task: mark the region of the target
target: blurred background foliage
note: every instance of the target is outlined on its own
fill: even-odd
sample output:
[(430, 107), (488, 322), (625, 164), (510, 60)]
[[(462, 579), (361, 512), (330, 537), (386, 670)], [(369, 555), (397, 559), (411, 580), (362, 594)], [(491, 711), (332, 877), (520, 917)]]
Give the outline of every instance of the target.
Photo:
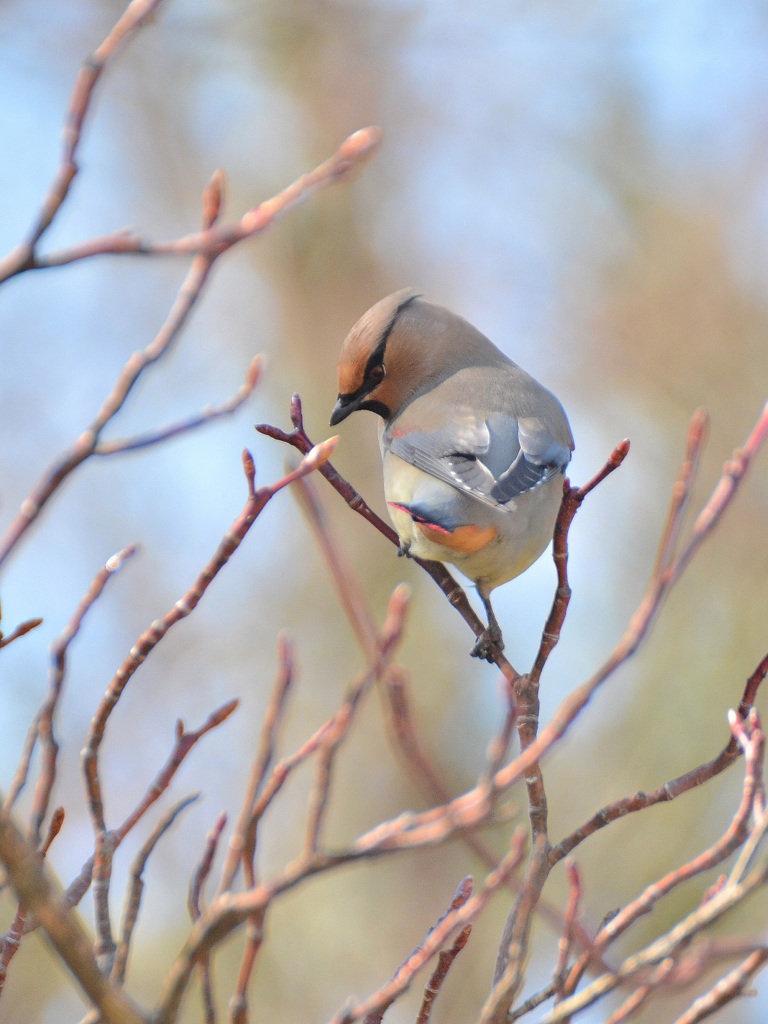
[[(704, 500), (729, 452), (744, 439), (768, 393), (768, 8), (758, 1), (726, 6), (702, 0), (565, 3), (432, 0), (176, 0), (134, 41), (102, 82), (83, 142), (80, 175), (45, 244), (48, 249), (129, 224), (154, 239), (175, 237), (197, 226), (201, 191), (217, 165), (228, 171), (228, 213), (235, 217), (332, 152), (346, 134), (367, 123), (383, 126), (385, 147), (355, 183), (324, 193), (221, 262), (176, 350), (143, 381), (118, 423), (122, 434), (165, 423), (234, 392), (255, 352), (267, 353), (269, 374), (240, 415), (143, 453), (89, 462), (64, 488), (17, 552), (3, 579), (4, 626), (42, 614), (45, 626), (2, 653), (1, 778), (10, 779), (28, 723), (46, 692), (47, 651), (101, 563), (133, 540), (143, 548), (94, 609), (73, 649), (58, 729), (62, 750), (57, 797), (68, 817), (49, 860), (66, 883), (93, 848), (77, 758), (95, 705), (135, 637), (185, 592), (240, 508), (245, 494), (239, 451), (252, 448), (262, 482), (280, 476), (289, 451), (253, 432), (255, 421), (287, 425), (290, 394), (301, 392), (310, 436), (327, 437), (338, 346), (367, 306), (391, 290), (410, 285), (467, 317), (560, 396), (569, 411), (577, 445), (571, 478), (584, 483), (624, 435), (633, 441), (629, 460), (583, 507), (571, 535), (572, 604), (563, 637), (544, 678), (543, 717), (608, 654), (643, 591), (692, 410), (701, 405), (711, 413), (710, 439), (695, 496)], [(295, 638), (299, 675), (282, 744), (286, 754), (334, 709), (345, 681), (364, 665), (309, 530), (289, 492), (275, 499), (193, 616), (175, 628), (133, 679), (110, 724), (103, 763), (108, 821), (115, 825), (133, 805), (169, 751), (176, 717), (193, 727), (232, 695), (242, 709), (188, 758), (172, 791), (205, 793), (153, 856), (130, 974), (130, 991), (147, 1007), (186, 932), (185, 885), (219, 809), (237, 810), (275, 665), (276, 633), (284, 628)], [(662, 621), (638, 658), (614, 678), (545, 765), (554, 841), (618, 796), (656, 786), (714, 755), (726, 739), (726, 715), (766, 647), (768, 479), (763, 454), (726, 519), (667, 604)], [(5, 524), (45, 467), (89, 422), (125, 360), (155, 336), (185, 271), (182, 261), (109, 257), (10, 281), (0, 293), (0, 513)], [(275, 908), (254, 990), (255, 1020), (325, 1020), (353, 992), (362, 995), (385, 980), (443, 908), (463, 874), (485, 872), (459, 843), (314, 880)], [(403, 657), (426, 744), (453, 790), (471, 785), (503, 709), (494, 669), (468, 659), (471, 636), (430, 582), (323, 487), (324, 506), (380, 618), (393, 585), (406, 578), (415, 592)], [(115, 0), (6, 0), (0, 7), (1, 250), (8, 251), (26, 232), (57, 163), (60, 125), (77, 68), (123, 9)], [(742, 770), (736, 768), (701, 791), (613, 825), (578, 850), (591, 925), (722, 833), (738, 797)], [(343, 755), (328, 838), (338, 842), (424, 798), (390, 754), (373, 698)], [(78, 1019), (79, 1000), (33, 936), (13, 964), (4, 1000), (6, 1019), (33, 1022)], [(554, 588), (548, 557), (494, 598), (510, 658), (520, 670), (530, 663)], [(480, 923), (440, 998), (435, 1021), (472, 1020), (486, 993), (506, 906), (500, 899)], [(336, 463), (377, 509), (383, 510), (374, 417), (344, 424)], [(307, 779), (305, 772), (274, 808), (263, 832), (260, 869), (267, 876), (296, 852)], [(696, 881), (633, 930), (631, 942), (649, 939), (699, 901), (703, 887)], [(114, 891), (116, 915), (130, 859), (151, 825), (145, 824), (118, 853)], [(530, 978), (546, 981), (553, 938), (541, 923)], [(721, 930), (764, 935), (764, 905), (755, 905)], [(722, 1021), (765, 1020), (765, 993), (721, 1014)], [(221, 993), (232, 984), (241, 945), (232, 940), (221, 960)], [(387, 1014), (392, 1023), (414, 1019), (415, 993)], [(562, 868), (546, 889), (550, 901), (563, 900)], [(687, 997), (677, 993), (661, 1010), (670, 1021)]]

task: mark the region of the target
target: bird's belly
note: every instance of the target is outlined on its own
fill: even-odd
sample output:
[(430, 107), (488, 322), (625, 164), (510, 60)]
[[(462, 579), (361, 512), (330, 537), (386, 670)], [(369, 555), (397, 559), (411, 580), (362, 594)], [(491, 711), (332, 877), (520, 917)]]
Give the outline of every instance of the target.
[[(404, 548), (419, 558), (444, 562), (454, 565), (471, 580), (491, 590), (523, 573), (543, 552), (552, 538), (562, 495), (562, 476), (558, 475), (547, 482), (519, 496), (505, 508), (494, 508), (425, 473), (387, 452), (384, 461), (384, 488), (390, 516)], [(418, 511), (417, 517), (406, 511), (405, 505)]]

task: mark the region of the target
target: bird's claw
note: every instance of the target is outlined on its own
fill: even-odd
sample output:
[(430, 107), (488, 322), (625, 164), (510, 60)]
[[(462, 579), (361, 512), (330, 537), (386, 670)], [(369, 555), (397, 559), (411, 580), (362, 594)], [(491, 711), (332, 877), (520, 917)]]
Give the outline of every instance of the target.
[(495, 662), (495, 657), (503, 651), (504, 645), (500, 629), (489, 626), (478, 636), (474, 645), (470, 653), (472, 657), (480, 658), (491, 663)]
[(398, 547), (397, 551), (398, 557), (411, 557), (410, 552), (410, 543), (401, 541)]

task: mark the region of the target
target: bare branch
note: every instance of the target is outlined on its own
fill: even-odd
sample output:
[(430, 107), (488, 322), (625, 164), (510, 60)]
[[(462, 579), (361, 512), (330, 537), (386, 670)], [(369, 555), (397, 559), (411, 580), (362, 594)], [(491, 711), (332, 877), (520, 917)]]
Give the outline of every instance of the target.
[(0, 650), (13, 642), (41, 625), (44, 619), (40, 618), (34, 618), (25, 621), (17, 625), (9, 634), (5, 635), (0, 632)]
[(70, 970), (88, 998), (110, 1024), (148, 1024), (147, 1020), (100, 971), (93, 953), (90, 940), (76, 915), (45, 869), (34, 847), (25, 839), (7, 812), (3, 810), (0, 814), (0, 858), (20, 900), (35, 917), (50, 939), (62, 960)]
[(136, 855), (131, 869), (129, 885), (124, 906), (120, 941), (117, 947), (111, 974), (112, 981), (121, 988), (124, 984), (133, 933), (138, 916), (144, 884), (142, 877), (148, 860), (161, 838), (171, 827), (182, 812), (200, 797), (198, 793), (182, 799), (158, 821), (147, 840)]
[(736, 968), (720, 979), (712, 989), (693, 1003), (689, 1009), (676, 1020), (674, 1024), (695, 1024), (713, 1015), (719, 1009), (739, 996), (747, 994), (747, 987), (755, 976), (768, 962), (768, 946), (754, 951)]
[(415, 975), (440, 949), (454, 931), (471, 923), (485, 907), (493, 895), (505, 883), (505, 878), (515, 870), (523, 857), (525, 840), (522, 830), (516, 830), (510, 850), (495, 870), (487, 876), (483, 889), (474, 896), (470, 896), (466, 878), (460, 886), (450, 908), (430, 931), (423, 942), (400, 967), (391, 980), (369, 997), (338, 1012), (332, 1019), (331, 1024), (350, 1024), (362, 1018), (373, 1021), (409, 988)]
[(54, 733), (54, 716), (61, 694), (66, 673), (68, 648), (79, 633), (85, 617), (103, 592), (108, 582), (136, 552), (136, 546), (129, 546), (112, 556), (95, 577), (71, 619), (51, 648), (51, 675), (48, 696), (31, 727), (36, 730), (42, 747), (42, 759), (41, 768), (34, 795), (31, 819), (31, 832), (33, 841), (39, 840), (40, 831), (49, 805), (50, 797), (55, 779), (58, 748)]
[[(213, 828), (207, 835), (205, 849), (200, 862), (193, 874), (189, 887), (188, 906), (191, 918), (194, 923), (201, 915), (201, 896), (203, 888), (211, 870), (219, 840), (227, 821), (227, 813), (221, 812)], [(215, 1024), (216, 1014), (210, 958), (206, 956), (200, 960), (199, 968), (204, 1017), (206, 1024)]]
[(221, 874), (219, 893), (229, 890), (235, 878), (239, 862), (244, 861), (247, 885), (251, 886), (255, 883), (254, 862), (255, 832), (251, 835), (251, 822), (254, 806), (264, 784), (266, 774), (274, 756), (277, 732), (282, 720), (289, 691), (294, 679), (294, 665), (292, 644), (286, 634), (281, 634), (278, 639), (278, 671), (263, 719), (258, 746), (240, 813), (230, 841)]
[(270, 199), (246, 211), (238, 221), (222, 224), (214, 223), (200, 231), (170, 241), (152, 242), (128, 230), (120, 230), (43, 256), (35, 256), (34, 261), (13, 271), (41, 269), (64, 265), (96, 256), (110, 255), (169, 256), (200, 258), (211, 264), (230, 248), (265, 231), (280, 217), (321, 190), (345, 180), (371, 157), (381, 145), (382, 133), (376, 125), (359, 129), (346, 138), (332, 156), (312, 170), (304, 174)]
[(131, 437), (100, 442), (94, 449), (94, 455), (106, 456), (141, 449), (162, 443), (174, 437), (201, 427), (219, 418), (232, 415), (250, 398), (260, 379), (263, 365), (263, 357), (257, 355), (251, 363), (244, 383), (232, 397), (219, 406), (208, 406), (197, 414), (179, 422), (160, 429)]
[[(250, 210), (234, 225), (212, 224), (200, 233), (165, 245), (140, 248), (145, 252), (193, 255), (192, 263), (167, 319), (154, 341), (142, 351), (134, 354), (122, 370), (113, 389), (92, 423), (49, 469), (26, 498), (0, 544), (0, 567), (5, 561), (64, 480), (99, 449), (102, 431), (121, 409), (142, 373), (166, 354), (179, 334), (201, 294), (215, 260), (234, 245), (265, 230), (282, 214), (320, 189), (343, 179), (378, 148), (381, 136), (379, 129), (372, 127), (359, 130), (347, 138), (333, 156), (269, 200)], [(122, 243), (119, 247), (105, 250), (96, 240), (86, 244), (85, 249), (44, 261), (35, 258), (32, 248), (21, 261), (15, 261), (6, 276), (36, 266), (59, 264), (103, 251), (130, 251), (125, 244), (127, 236), (121, 235)], [(204, 219), (210, 216), (210, 188), (204, 198)], [(156, 435), (151, 435), (141, 443), (150, 443)], [(212, 208), (219, 212), (215, 201)]]
[(34, 266), (36, 262), (36, 246), (53, 221), (68, 194), (72, 183), (79, 170), (76, 160), (84, 123), (89, 110), (96, 85), (107, 67), (132, 35), (136, 33), (160, 5), (161, 0), (132, 0), (121, 17), (98, 48), (84, 62), (74, 86), (62, 131), (62, 150), (60, 164), (36, 222), (26, 241), (0, 261), (0, 283), (17, 274)]
[[(593, 833), (617, 819), (662, 802), (668, 802), (708, 781), (729, 767), (743, 753), (733, 732), (728, 743), (715, 758), (664, 784), (651, 793), (637, 793), (632, 796), (620, 799), (600, 810), (584, 824), (550, 849), (550, 861), (554, 865)], [(737, 713), (743, 720), (753, 705), (760, 685), (768, 674), (768, 653), (748, 679)]]
[(429, 1024), (432, 1009), (436, 998), (456, 958), (466, 945), (471, 934), (472, 925), (466, 925), (459, 933), (451, 946), (447, 949), (441, 951), (438, 957), (438, 964), (429, 979), (425, 988), (421, 1006), (415, 1024)]

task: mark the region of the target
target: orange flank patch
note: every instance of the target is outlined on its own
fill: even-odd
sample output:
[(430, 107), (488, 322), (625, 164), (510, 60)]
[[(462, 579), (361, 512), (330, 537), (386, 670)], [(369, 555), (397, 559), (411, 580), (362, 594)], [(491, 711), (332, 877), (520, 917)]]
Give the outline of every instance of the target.
[(461, 554), (474, 554), (496, 539), (499, 531), (493, 526), (483, 528), (472, 524), (459, 526), (452, 530), (433, 522), (429, 521), (407, 506), (396, 502), (387, 502), (391, 507), (406, 513), (410, 516), (415, 526), (426, 539)]
[(416, 527), (428, 540), (462, 554), (473, 554), (479, 551), (496, 538), (497, 534), (496, 528), (492, 526), (484, 528), (473, 525), (466, 525), (458, 527), (452, 531), (424, 522), (415, 522)]

